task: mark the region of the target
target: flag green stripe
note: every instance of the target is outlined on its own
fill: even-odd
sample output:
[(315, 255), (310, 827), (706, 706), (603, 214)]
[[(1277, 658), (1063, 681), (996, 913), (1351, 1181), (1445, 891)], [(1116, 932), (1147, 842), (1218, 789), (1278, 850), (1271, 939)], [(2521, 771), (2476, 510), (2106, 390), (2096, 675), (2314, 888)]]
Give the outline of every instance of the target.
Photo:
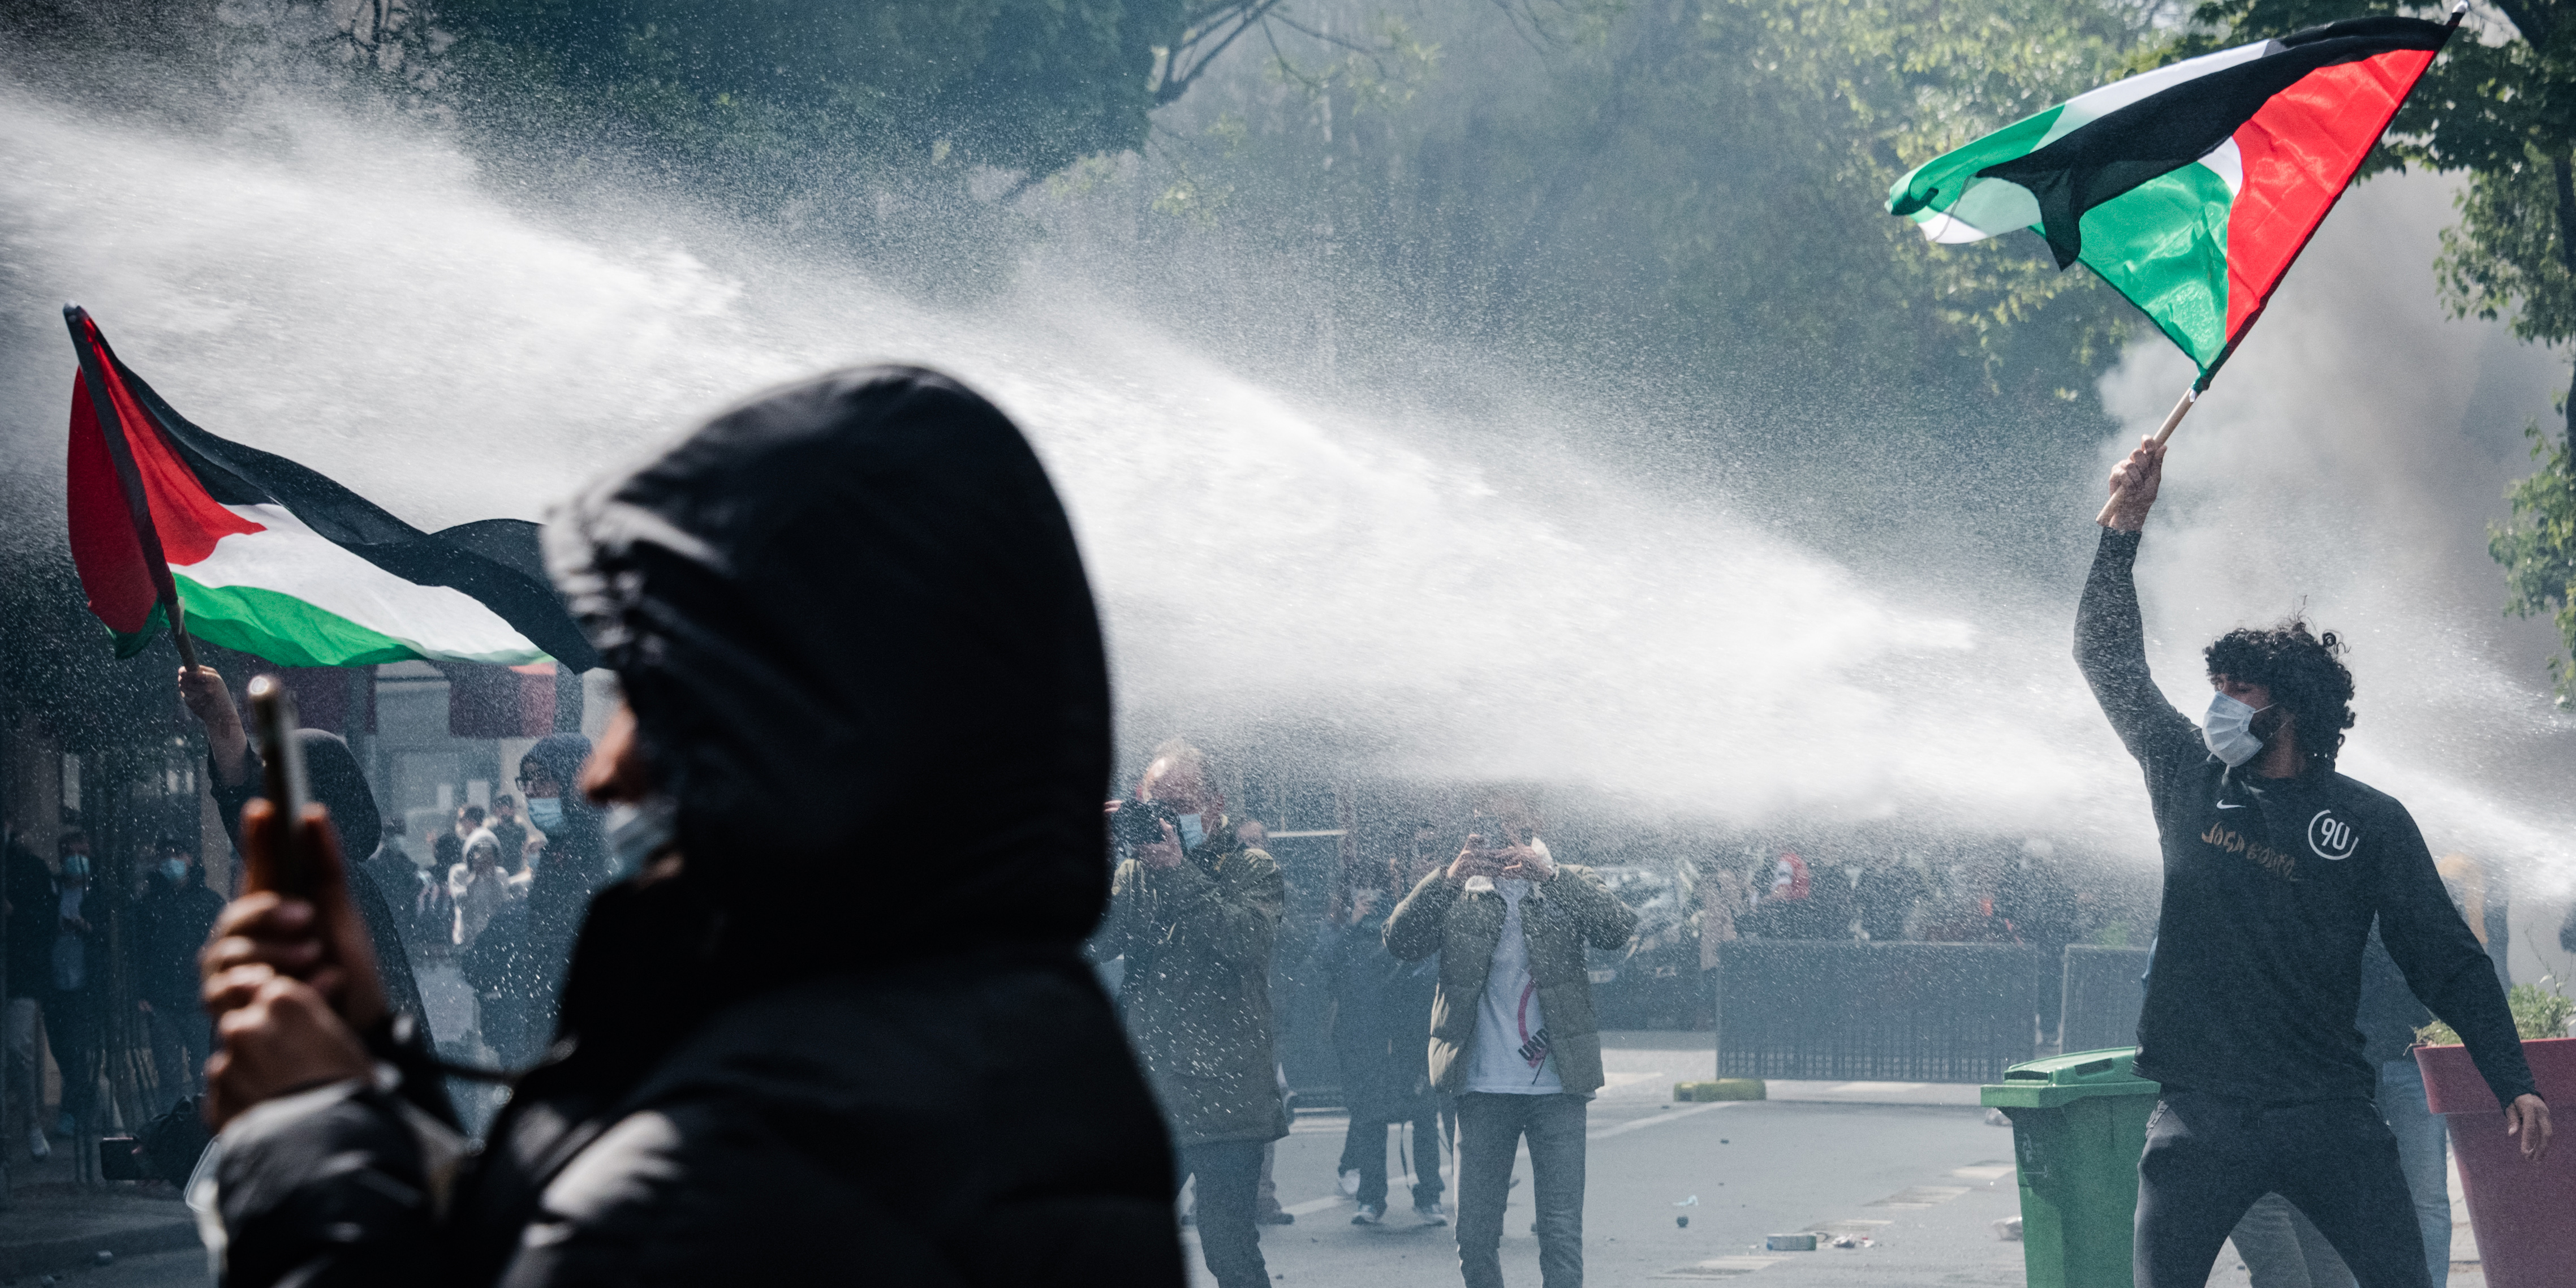
[[(1988, 166), (2023, 157), (2037, 148), (2066, 108), (2063, 103), (1983, 137), (1923, 165), (1899, 179), (1889, 191), (1888, 209), (1896, 215), (1923, 218), (1919, 212), (1934, 211), (1953, 214), (1963, 194), (1973, 184), (1976, 172)], [(1992, 234), (2010, 229), (1978, 227)]]
[[(216, 644), (254, 654), (283, 666), (350, 666), (425, 659), (429, 656), (404, 642), (324, 610), (288, 594), (252, 586), (205, 586), (182, 575), (175, 576), (191, 633)], [(516, 664), (533, 659), (516, 655), (482, 660)]]
[(2233, 196), (2224, 178), (2197, 162), (2168, 173), (2086, 213), (2081, 223), (2084, 262), (2155, 321), (2164, 333), (2205, 371), (2224, 349), (2227, 314), (2227, 228)]

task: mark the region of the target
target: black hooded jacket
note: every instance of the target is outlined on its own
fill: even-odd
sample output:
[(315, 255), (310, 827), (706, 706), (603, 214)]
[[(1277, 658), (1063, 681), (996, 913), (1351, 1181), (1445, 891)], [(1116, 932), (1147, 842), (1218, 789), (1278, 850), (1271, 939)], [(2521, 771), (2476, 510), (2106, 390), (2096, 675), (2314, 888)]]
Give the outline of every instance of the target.
[[(415, 867), (396, 850), (383, 846), (383, 818), (353, 753), (341, 736), (320, 729), (297, 729), (312, 800), (326, 807), (343, 854), (352, 866), (351, 895), (369, 932), (389, 1008), (425, 1020), (425, 1010), (402, 938), (400, 912), (410, 908), (418, 879)], [(210, 770), (211, 794), (235, 853), (241, 853), (240, 815), (247, 802), (263, 792), (264, 761), (255, 749), (246, 753), (239, 782), (226, 787)]]
[[(1110, 776), (1109, 701), (1101, 638), (1070, 526), (1032, 450), (998, 410), (935, 373), (891, 367), (845, 372), (776, 393), (712, 421), (653, 463), (580, 499), (548, 529), (552, 570), (632, 703), (657, 782), (676, 810), (679, 859), (608, 887), (593, 902), (573, 957), (553, 1056), (525, 1078), (441, 1211), (418, 1132), (389, 1095), (349, 1085), (259, 1107), (227, 1130), (219, 1180), (233, 1285), (821, 1282), (1180, 1285), (1167, 1139), (1105, 996), (1075, 950), (1102, 912), (1107, 881), (1099, 804)], [(358, 1160), (386, 1184), (349, 1183)]]

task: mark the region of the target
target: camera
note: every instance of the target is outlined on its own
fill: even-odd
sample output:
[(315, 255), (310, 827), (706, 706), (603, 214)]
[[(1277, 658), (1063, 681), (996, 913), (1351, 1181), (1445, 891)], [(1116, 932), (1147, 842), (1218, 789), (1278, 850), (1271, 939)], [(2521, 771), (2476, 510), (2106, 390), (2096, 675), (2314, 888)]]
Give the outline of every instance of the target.
[(1178, 831), (1178, 813), (1160, 802), (1129, 800), (1121, 802), (1109, 815), (1110, 834), (1113, 850), (1122, 856), (1141, 846), (1161, 843), (1164, 839), (1163, 826), (1170, 823)]

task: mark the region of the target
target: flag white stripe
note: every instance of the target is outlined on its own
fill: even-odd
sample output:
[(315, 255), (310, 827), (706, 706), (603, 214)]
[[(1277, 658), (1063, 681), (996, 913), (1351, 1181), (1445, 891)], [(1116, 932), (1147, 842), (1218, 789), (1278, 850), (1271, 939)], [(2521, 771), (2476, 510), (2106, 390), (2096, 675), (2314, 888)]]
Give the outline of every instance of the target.
[(224, 535), (204, 561), (173, 569), (208, 587), (248, 587), (287, 595), (432, 656), (532, 662), (544, 653), (479, 600), (451, 587), (418, 585), (391, 574), (310, 529), (290, 511), (274, 504), (230, 505), (227, 509), (263, 526), (264, 532)]

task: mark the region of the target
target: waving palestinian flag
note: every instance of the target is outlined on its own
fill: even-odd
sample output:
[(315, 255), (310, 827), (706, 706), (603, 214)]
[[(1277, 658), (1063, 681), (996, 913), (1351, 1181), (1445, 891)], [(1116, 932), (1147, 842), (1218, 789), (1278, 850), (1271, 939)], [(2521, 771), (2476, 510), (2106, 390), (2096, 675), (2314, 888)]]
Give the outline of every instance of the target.
[(2061, 269), (2080, 259), (2148, 314), (2202, 368), (2201, 387), (2236, 346), (2459, 21), (2446, 24), (2396, 17), (2357, 18), (2192, 59), (2102, 87), (1952, 151), (1907, 174), (1891, 188), (1887, 209), (1914, 220), (1935, 243), (1970, 243), (2026, 226), (2049, 241)]
[(184, 419), (115, 357), (92, 319), (75, 305), (64, 312), (83, 368), (73, 390), (67, 470), (69, 543), (91, 610), (112, 631), (119, 656), (133, 656), (169, 625), (174, 601), (191, 634), (289, 666), (339, 666), (417, 659), (523, 664), (551, 658), (582, 670), (597, 660), (542, 573), (535, 523), (492, 519), (426, 534), (318, 473), (287, 459), (221, 439)]

